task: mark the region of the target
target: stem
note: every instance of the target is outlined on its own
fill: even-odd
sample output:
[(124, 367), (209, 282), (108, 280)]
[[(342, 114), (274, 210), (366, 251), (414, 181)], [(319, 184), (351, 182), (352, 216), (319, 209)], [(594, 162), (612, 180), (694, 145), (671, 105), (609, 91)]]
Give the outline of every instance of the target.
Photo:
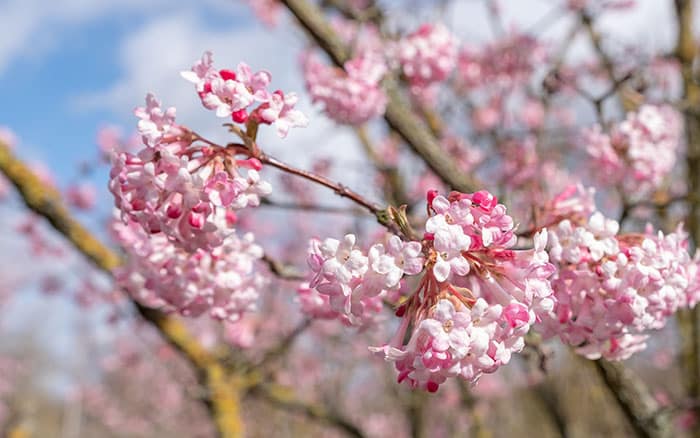
[(337, 194), (342, 197), (348, 198), (374, 215), (379, 223), (386, 227), (391, 228), (391, 222), (386, 210), (382, 209), (378, 204), (372, 202), (340, 183), (335, 182), (328, 178), (287, 164), (276, 159), (262, 152), (256, 156), (261, 163), (269, 165), (288, 173), (296, 175), (331, 189)]

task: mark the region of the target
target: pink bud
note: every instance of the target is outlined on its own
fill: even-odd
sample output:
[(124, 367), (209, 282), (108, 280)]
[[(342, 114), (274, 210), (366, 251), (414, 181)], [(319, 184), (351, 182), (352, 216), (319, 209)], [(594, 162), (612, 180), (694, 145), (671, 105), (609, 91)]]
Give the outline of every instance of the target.
[(223, 69), (219, 71), (220, 76), (225, 80), (231, 80), (235, 81), (237, 78), (236, 73), (230, 70), (226, 69)]
[(188, 217), (188, 221), (190, 225), (194, 228), (198, 229), (202, 229), (204, 225), (204, 215), (191, 211)]
[(232, 113), (232, 120), (237, 123), (245, 123), (248, 119), (249, 115), (245, 109), (241, 109)]
[(427, 381), (426, 387), (429, 392), (433, 393), (437, 391), (439, 387), (439, 384), (435, 382), (431, 381), (429, 381), (428, 383)]
[(427, 202), (429, 206), (432, 206), (432, 203), (435, 198), (439, 195), (439, 191), (434, 189), (432, 190), (428, 190), (427, 195)]

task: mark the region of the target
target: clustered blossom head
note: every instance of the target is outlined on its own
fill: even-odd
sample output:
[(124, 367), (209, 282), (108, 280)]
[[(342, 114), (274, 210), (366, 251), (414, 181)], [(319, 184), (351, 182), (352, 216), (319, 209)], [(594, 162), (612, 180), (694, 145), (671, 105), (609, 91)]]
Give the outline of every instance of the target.
[(404, 242), (397, 236), (391, 236), (386, 244), (378, 243), (373, 245), (365, 255), (356, 245), (356, 237), (349, 233), (341, 241), (330, 238), (321, 241), (314, 238), (310, 243), (307, 261), (313, 275), (310, 282), (301, 286), (298, 291), (303, 310), (310, 316), (324, 318), (338, 318), (350, 325), (363, 325), (370, 322), (382, 308), (383, 300), (389, 292), (397, 290), (404, 274), (415, 275), (423, 269), (423, 259), (420, 242)]
[(266, 284), (266, 280), (255, 268), (256, 261), (263, 256), (261, 247), (254, 243), (253, 235), (249, 233), (241, 237), (234, 234), (227, 236), (219, 246), (211, 250), (199, 249), (192, 253), (183, 250), (175, 245), (163, 235), (148, 235), (134, 222), (127, 223), (115, 222), (113, 228), (115, 238), (125, 251), (127, 256), (125, 265), (116, 269), (115, 276), (118, 285), (144, 305), (193, 317), (208, 313), (213, 319), (235, 322), (246, 312), (255, 310), (259, 290)]
[(628, 113), (627, 119), (611, 127), (610, 134), (604, 133), (598, 124), (584, 132), (584, 142), (588, 153), (593, 161), (592, 167), (596, 177), (609, 184), (621, 184), (626, 193), (640, 195), (659, 188), (676, 163), (677, 155), (681, 143), (682, 119), (679, 113), (669, 106), (645, 104), (635, 112)]
[(326, 114), (332, 119), (340, 123), (355, 125), (359, 125), (383, 114), (385, 110), (387, 98), (379, 83), (387, 71), (384, 61), (376, 55), (371, 53), (363, 53), (346, 62), (343, 69), (327, 65), (321, 62), (315, 54), (305, 53), (302, 58), (303, 72), (307, 89), (314, 103), (321, 103)]
[(163, 233), (179, 245), (191, 252), (199, 248), (212, 248), (221, 244), (232, 231), (236, 218), (235, 211), (246, 207), (259, 205), (259, 197), (271, 193), (271, 185), (260, 178), (258, 172), (262, 166), (256, 158), (238, 159), (226, 148), (199, 143), (196, 135), (187, 129), (175, 123), (175, 108), (170, 108), (164, 111), (154, 96), (150, 93), (146, 99), (146, 108), (137, 108), (138, 128), (144, 146), (138, 153), (122, 152), (113, 155), (109, 187), (124, 221), (136, 221), (149, 233)]
[[(552, 292), (548, 280), (554, 268), (549, 263), (545, 248), (547, 237), (546, 230), (535, 236), (535, 249), (518, 251), (510, 249), (515, 243), (514, 224), (505, 207), (490, 193), (483, 191), (470, 194), (452, 193), (446, 198), (434, 192), (428, 193), (429, 217), (423, 242), (426, 259), (426, 270), (418, 289), (399, 309), (397, 314), (404, 318), (395, 336), (389, 344), (373, 350), (384, 353), (386, 359), (394, 362), (399, 373), (398, 380), (433, 392), (449, 377), (459, 376), (473, 383), (484, 373), (490, 373), (509, 362), (512, 353), (520, 351), (524, 345), (524, 337), (533, 323), (553, 308)], [(408, 344), (403, 343), (409, 326), (413, 327)]]
[(457, 72), (459, 84), (467, 90), (471, 90), (487, 86), (508, 89), (521, 84), (530, 79), (536, 67), (542, 63), (547, 57), (547, 52), (544, 46), (534, 37), (521, 33), (514, 33), (491, 44), (479, 48), (473, 47), (463, 47), (460, 52), (458, 58)]
[(217, 117), (230, 117), (235, 123), (245, 123), (249, 121), (260, 124), (275, 124), (279, 137), (285, 137), (291, 127), (307, 127), (308, 119), (298, 110), (294, 109), (298, 99), (296, 93), (285, 93), (280, 90), (270, 92), (267, 88), (271, 81), (271, 74), (266, 71), (253, 72), (247, 64), (240, 62), (235, 71), (226, 69), (216, 70), (213, 65), (212, 52), (205, 52), (200, 60), (196, 62), (190, 71), (181, 72), (182, 77), (195, 84), (196, 90), (205, 108), (216, 111)]
[(327, 309), (351, 319), (363, 317), (367, 298), (382, 296), (386, 291), (397, 287), (403, 276), (422, 274), (417, 290), (399, 304), (395, 315), (403, 319), (397, 332), (388, 345), (370, 348), (396, 364), (399, 382), (434, 392), (449, 377), (459, 376), (471, 382), (509, 362), (512, 353), (520, 351), (524, 345), (524, 336), (540, 315), (550, 312), (554, 305), (548, 280), (553, 268), (545, 251), (547, 236), (546, 231), (535, 236), (535, 248), (531, 250), (511, 250), (516, 240), (513, 220), (491, 194), (485, 191), (469, 194), (453, 192), (447, 198), (432, 190), (428, 195), (430, 217), (426, 223), (424, 236), (421, 242), (405, 242), (393, 235), (387, 245), (379, 244), (372, 246), (367, 256), (355, 246), (355, 237), (349, 234), (342, 242), (332, 239), (312, 241), (308, 260), (314, 278), (300, 289), (300, 299), (306, 309), (331, 317)]
[(550, 233), (550, 257), (559, 269), (551, 281), (557, 301), (555, 308), (543, 321), (543, 332), (549, 336), (558, 335), (563, 341), (576, 347), (578, 352), (589, 358), (625, 359), (645, 347), (646, 330), (663, 328), (668, 316), (691, 303), (688, 270), (690, 264), (685, 233), (681, 230), (668, 234), (618, 234), (619, 226), (617, 222), (606, 218), (599, 212), (595, 212), (585, 221), (562, 220)]
[(434, 83), (444, 81), (452, 72), (456, 64), (457, 56), (458, 41), (443, 24), (425, 24), (398, 42), (395, 55), (403, 73), (413, 87), (423, 88)]

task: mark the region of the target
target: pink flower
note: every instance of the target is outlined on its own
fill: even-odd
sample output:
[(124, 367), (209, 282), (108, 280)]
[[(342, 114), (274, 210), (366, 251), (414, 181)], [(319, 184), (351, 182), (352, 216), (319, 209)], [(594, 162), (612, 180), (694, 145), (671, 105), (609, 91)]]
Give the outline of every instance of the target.
[(303, 70), (307, 89), (314, 103), (321, 103), (326, 114), (335, 121), (346, 124), (357, 125), (364, 123), (373, 118), (381, 116), (384, 112), (386, 104), (386, 97), (379, 83), (387, 70), (383, 61), (375, 55), (371, 54), (360, 55), (346, 62), (343, 70), (333, 67), (325, 66), (312, 54), (305, 54), (302, 58)]
[(248, 4), (257, 18), (265, 25), (269, 27), (274, 27), (277, 25), (282, 8), (279, 0), (242, 0)]
[(283, 138), (287, 135), (290, 128), (295, 127), (306, 127), (308, 124), (308, 120), (304, 114), (299, 111), (294, 109), (298, 99), (295, 93), (289, 93), (285, 96), (281, 91), (275, 91), (267, 102), (260, 106), (257, 111), (261, 122), (276, 125), (278, 135)]
[(481, 48), (463, 47), (458, 56), (457, 73), (458, 82), (464, 88), (470, 90), (485, 87), (493, 87), (511, 89), (518, 85), (525, 83), (531, 76), (535, 70), (546, 59), (546, 52), (542, 44), (536, 39), (529, 35), (521, 33), (513, 33)]
[(600, 127), (596, 126), (584, 132), (583, 137), (587, 151), (593, 161), (591, 169), (597, 178), (609, 184), (620, 184), (626, 192), (637, 196), (646, 194), (660, 187), (666, 177), (674, 167), (681, 141), (682, 119), (679, 113), (669, 106), (647, 105), (640, 107), (638, 111), (629, 113), (624, 121), (613, 126), (609, 135), (602, 132)]
[(426, 269), (419, 286), (398, 308), (395, 314), (403, 319), (396, 333), (387, 345), (369, 348), (395, 364), (398, 381), (433, 392), (448, 378), (458, 376), (474, 383), (483, 373), (490, 373), (510, 361), (511, 355), (523, 348), (525, 335), (535, 322), (553, 310), (555, 302), (549, 280), (554, 271), (546, 251), (547, 233), (543, 231), (534, 236), (534, 248), (530, 250), (510, 250), (515, 243), (512, 219), (505, 214), (505, 209), (491, 193), (485, 191), (469, 194), (453, 192), (446, 198), (432, 191), (428, 193), (429, 217), (426, 223), (426, 236), (422, 242)]
[(175, 130), (175, 108), (171, 107), (164, 111), (160, 108), (160, 103), (151, 92), (146, 95), (146, 107), (139, 107), (135, 109), (134, 114), (139, 118), (138, 127), (138, 132), (142, 135), (143, 142), (146, 146), (153, 147), (161, 142), (166, 135), (171, 133), (171, 129)]
[(145, 305), (169, 311), (175, 311), (185, 316), (194, 317), (206, 312), (214, 319), (235, 322), (245, 313), (255, 310), (259, 289), (266, 284), (266, 279), (255, 270), (256, 261), (262, 257), (262, 249), (255, 244), (252, 234), (246, 234), (240, 238), (234, 234), (229, 235), (219, 246), (211, 250), (200, 249), (189, 253), (174, 245), (162, 234), (148, 235), (136, 224), (132, 222), (125, 224), (116, 221), (113, 226), (114, 237), (127, 253), (126, 265), (115, 269), (115, 277), (119, 286), (125, 289), (136, 299)]
[[(262, 179), (256, 170), (260, 168), (260, 164), (256, 159), (238, 160), (228, 150), (197, 142), (197, 138), (188, 130), (175, 124), (174, 110), (163, 113), (153, 95), (148, 95), (148, 109), (138, 110), (142, 117), (140, 124), (144, 140), (148, 142), (137, 154), (123, 152), (113, 155), (109, 188), (115, 198), (115, 206), (120, 209), (123, 221), (137, 221), (149, 234), (164, 233), (171, 240), (188, 251), (193, 252), (200, 248), (211, 249), (221, 244), (228, 235), (234, 232), (235, 211), (246, 207), (259, 205), (261, 196), (271, 193), (271, 185)], [(171, 114), (165, 124), (163, 114)]]
[(415, 31), (399, 41), (396, 51), (396, 56), (404, 75), (414, 87), (424, 88), (433, 83), (444, 81), (450, 75), (456, 64), (457, 56), (457, 40), (443, 24), (424, 24)]
[(543, 317), (542, 330), (546, 336), (558, 335), (563, 341), (576, 347), (578, 352), (590, 358), (625, 359), (645, 347), (644, 341), (648, 330), (662, 328), (669, 316), (688, 304), (689, 269), (690, 264), (685, 233), (680, 230), (672, 234), (618, 235), (619, 225), (596, 211), (586, 223), (580, 224), (565, 220), (552, 230), (550, 256), (558, 265), (558, 270), (551, 282), (557, 301), (551, 312)]
[[(375, 244), (371, 247), (367, 256), (355, 246), (356, 240), (355, 235), (349, 234), (341, 241), (334, 239), (326, 239), (322, 242), (314, 239), (310, 242), (307, 261), (312, 273), (309, 287), (328, 297), (327, 301), (329, 308), (325, 308), (326, 298), (321, 300), (302, 285), (298, 293), (306, 299), (309, 309), (308, 313), (321, 315), (325, 318), (334, 317), (353, 325), (364, 325), (372, 322), (382, 307), (382, 300), (389, 292), (398, 290), (404, 274), (419, 273), (423, 268), (423, 258), (420, 242), (404, 242), (397, 236), (391, 236), (386, 246), (380, 243)], [(319, 306), (310, 306), (311, 300)]]
[[(285, 137), (291, 127), (304, 127), (308, 125), (308, 119), (298, 110), (294, 109), (298, 99), (295, 93), (284, 93), (279, 90), (271, 93), (267, 88), (271, 81), (271, 74), (266, 71), (253, 72), (247, 64), (240, 62), (235, 71), (223, 69), (218, 71), (214, 69), (211, 52), (206, 51), (200, 60), (195, 62), (190, 71), (181, 72), (182, 77), (195, 85), (196, 90), (205, 108), (215, 110), (217, 117), (229, 117), (236, 123), (246, 123), (251, 116), (256, 123), (275, 124), (279, 137)], [(255, 103), (260, 104), (253, 109)]]

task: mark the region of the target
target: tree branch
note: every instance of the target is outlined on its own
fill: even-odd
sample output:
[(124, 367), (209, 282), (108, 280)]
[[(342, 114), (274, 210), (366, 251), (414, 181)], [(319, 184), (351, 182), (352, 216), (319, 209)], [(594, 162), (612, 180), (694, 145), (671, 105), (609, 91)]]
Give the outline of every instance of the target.
[(644, 383), (630, 371), (617, 362), (611, 362), (600, 359), (593, 362), (600, 376), (615, 398), (622, 411), (638, 436), (648, 438), (656, 438), (669, 437), (672, 431), (665, 412), (661, 409)]
[[(697, 195), (700, 191), (700, 115), (696, 110), (700, 102), (700, 90), (693, 71), (693, 64), (698, 52), (693, 33), (693, 0), (674, 0), (677, 23), (677, 40), (674, 54), (680, 63), (683, 82), (683, 96), (688, 104), (688, 108), (684, 112), (686, 144), (687, 193), (694, 196), (689, 197), (686, 225), (696, 251), (700, 240), (700, 200)], [(700, 399), (700, 307), (681, 311), (677, 316), (681, 338), (681, 354), (684, 376), (684, 384), (687, 397), (691, 399)], [(700, 436), (700, 425), (696, 423), (693, 427), (694, 436)], [(696, 415), (700, 414), (700, 409), (697, 405), (691, 411)]]

